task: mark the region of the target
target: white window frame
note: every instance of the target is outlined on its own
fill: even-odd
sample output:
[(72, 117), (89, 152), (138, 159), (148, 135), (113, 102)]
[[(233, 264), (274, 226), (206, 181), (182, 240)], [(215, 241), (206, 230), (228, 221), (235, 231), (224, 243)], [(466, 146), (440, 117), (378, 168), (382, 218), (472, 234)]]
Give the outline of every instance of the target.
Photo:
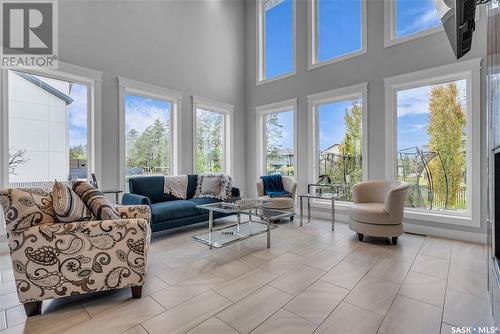
[(402, 37), (398, 38), (396, 35), (396, 0), (384, 0), (384, 46), (388, 47), (420, 38), (444, 31), (442, 24), (438, 26), (431, 28), (418, 32)]
[(119, 95), (119, 157), (120, 161), (119, 166), (119, 185), (121, 190), (125, 190), (125, 167), (126, 163), (125, 144), (126, 135), (125, 130), (125, 98), (127, 93), (143, 97), (168, 101), (171, 105), (169, 118), (170, 120), (170, 158), (171, 174), (175, 175), (179, 173), (179, 161), (180, 135), (178, 130), (181, 123), (180, 116), (182, 108), (182, 101), (183, 93), (159, 86), (141, 82), (123, 77), (118, 77)]
[(292, 19), (292, 30), (293, 38), (292, 42), (293, 54), (293, 71), (271, 78), (265, 78), (265, 57), (266, 53), (265, 44), (265, 33), (266, 25), (264, 11), (264, 2), (267, 0), (257, 0), (256, 5), (256, 85), (260, 85), (296, 75), (297, 71), (296, 33), (296, 0), (292, 0), (293, 4), (292, 5), (293, 10)]
[(294, 178), (297, 179), (298, 175), (298, 152), (297, 145), (298, 141), (297, 106), (298, 99), (294, 98), (290, 99), (274, 103), (258, 106), (256, 108), (256, 112), (257, 136), (256, 140), (257, 154), (257, 172), (261, 175), (267, 175), (267, 170), (265, 154), (266, 154), (266, 149), (265, 145), (266, 143), (264, 127), (264, 119), (267, 115), (276, 113), (293, 111), (294, 145), (293, 143), (294, 151), (293, 165), (294, 167)]
[(385, 98), (386, 112), (385, 116), (386, 132), (385, 138), (386, 164), (386, 178), (390, 180), (396, 178), (397, 122), (397, 91), (405, 90), (430, 85), (465, 79), (467, 80), (467, 113), (466, 117), (467, 135), (466, 167), (467, 171), (467, 199), (469, 207), (466, 214), (449, 211), (433, 211), (410, 208), (405, 208), (404, 217), (417, 220), (475, 227), (480, 227), (481, 195), (481, 181), (480, 176), (481, 162), (480, 123), (481, 103), (480, 88), (481, 80), (480, 76), (481, 58), (477, 58), (452, 64), (397, 76), (384, 79), (385, 83)]
[[(368, 134), (368, 83), (364, 83), (358, 84), (327, 91), (309, 95), (307, 96), (308, 106), (308, 121), (309, 141), (308, 145), (309, 157), (308, 161), (313, 161), (312, 166), (309, 165), (308, 175), (308, 179), (311, 183), (315, 183), (318, 179), (319, 157), (320, 150), (319, 145), (319, 106), (326, 104), (361, 98), (362, 102), (362, 134), (363, 138), (362, 143), (363, 147), (362, 152), (362, 170), (363, 180), (368, 180), (368, 159), (369, 155)], [(340, 201), (336, 201), (335, 206), (346, 207), (350, 205), (349, 202)], [(324, 201), (313, 201), (313, 205), (321, 206), (324, 205)]]
[(318, 0), (309, 0), (308, 9), (308, 16), (309, 20), (308, 29), (308, 69), (310, 70), (356, 57), (367, 53), (367, 0), (361, 0), (361, 49), (356, 51), (351, 52), (323, 61), (319, 61), (318, 56), (318, 49), (319, 45), (318, 34)]
[(200, 109), (221, 114), (224, 116), (223, 151), (224, 152), (223, 159), (223, 173), (231, 175), (233, 171), (233, 156), (232, 152), (233, 138), (233, 120), (234, 106), (229, 104), (198, 96), (192, 96), (193, 126), (193, 173), (196, 173), (196, 153), (197, 145), (196, 147), (197, 139), (197, 109)]
[[(90, 180), (90, 174), (95, 173), (99, 183), (102, 183), (102, 117), (101, 111), (102, 101), (102, 72), (87, 68), (59, 61), (58, 65), (58, 69), (26, 69), (20, 68), (16, 70), (36, 75), (67, 81), (78, 83), (84, 85), (88, 88), (88, 99), (87, 104), (88, 108), (87, 123), (87, 176)], [(1, 107), (0, 124), (2, 144), (0, 148), (0, 184), (3, 188), (8, 187), (9, 173), (7, 165), (9, 152), (9, 122), (8, 99), (8, 69), (3, 69), (0, 73), (0, 93)]]

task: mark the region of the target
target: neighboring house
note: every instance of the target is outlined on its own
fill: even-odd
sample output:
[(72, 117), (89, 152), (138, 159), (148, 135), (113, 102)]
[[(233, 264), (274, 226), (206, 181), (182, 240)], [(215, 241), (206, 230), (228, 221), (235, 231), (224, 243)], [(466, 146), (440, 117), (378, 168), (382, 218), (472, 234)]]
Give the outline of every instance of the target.
[(340, 144), (335, 144), (320, 152), (320, 157), (321, 159), (325, 159), (330, 155), (339, 156), (340, 154)]
[(279, 159), (269, 161), (269, 164), (272, 170), (276, 170), (277, 171), (279, 170), (283, 167), (292, 167), (293, 165), (294, 157), (294, 153), (293, 149), (288, 148), (284, 148), (284, 149), (280, 151), (279, 158)]
[(8, 71), (9, 75), (9, 149), (10, 153), (25, 149), (24, 159), (26, 162), (22, 164), (15, 170), (15, 174), (9, 174), (9, 184), (23, 182), (44, 182), (56, 180), (67, 180), (69, 173), (69, 132), (68, 107), (74, 100), (69, 96), (71, 89), (71, 83), (65, 81), (36, 76), (20, 72)]

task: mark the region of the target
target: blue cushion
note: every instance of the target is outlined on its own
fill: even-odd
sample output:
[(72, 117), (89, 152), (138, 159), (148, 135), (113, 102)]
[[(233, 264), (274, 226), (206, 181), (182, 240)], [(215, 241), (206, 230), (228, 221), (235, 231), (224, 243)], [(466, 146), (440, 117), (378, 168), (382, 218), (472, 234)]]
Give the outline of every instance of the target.
[(200, 210), (196, 207), (197, 203), (187, 200), (172, 200), (165, 202), (155, 203), (151, 205), (151, 210), (153, 219), (153, 223), (162, 222), (198, 215), (200, 214)]
[(130, 193), (136, 194), (148, 197), (152, 204), (166, 201), (177, 200), (177, 198), (171, 195), (164, 193), (164, 176), (141, 176), (139, 177), (133, 177), (129, 179), (129, 187)]

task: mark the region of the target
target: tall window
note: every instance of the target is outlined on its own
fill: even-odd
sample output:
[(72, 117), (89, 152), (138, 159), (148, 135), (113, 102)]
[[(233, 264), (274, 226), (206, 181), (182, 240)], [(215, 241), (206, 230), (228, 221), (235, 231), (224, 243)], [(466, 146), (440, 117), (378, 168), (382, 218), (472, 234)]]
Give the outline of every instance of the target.
[(471, 216), (474, 204), (470, 201), (478, 201), (473, 195), (479, 185), (478, 175), (479, 152), (475, 152), (478, 141), (478, 110), (473, 111), (476, 107), (479, 96), (478, 87), (471, 87), (472, 81), (479, 76), (479, 69), (472, 65), (473, 61), (467, 62), (386, 79), (387, 87), (391, 87), (388, 95), (393, 101), (388, 100), (385, 105), (389, 105), (388, 127), (394, 126), (392, 144), (389, 135), (388, 155), (392, 159), (388, 177), (394, 177), (410, 185), (405, 204), (409, 212), (422, 212), (456, 216)]
[(126, 191), (128, 184), (127, 180), (131, 177), (153, 175), (175, 175), (178, 171), (178, 143), (176, 127), (178, 123), (177, 112), (181, 107), (182, 93), (158, 86), (140, 82), (130, 79), (119, 77), (120, 113), (120, 173), (121, 185)]
[(434, 0), (386, 0), (386, 18), (385, 22), (386, 26), (385, 30), (386, 40), (386, 45), (389, 45), (417, 37), (429, 34), (438, 31), (442, 26), (440, 18), (434, 4)]
[(296, 169), (296, 127), (295, 116), (297, 99), (289, 100), (261, 106), (256, 108), (258, 117), (257, 134), (257, 151), (258, 173), (261, 175), (280, 174), (284, 176), (295, 176), (297, 172)]
[(308, 97), (313, 120), (312, 125), (312, 131), (314, 135), (312, 152), (314, 152), (314, 169), (311, 174), (313, 178), (312, 182), (334, 185), (345, 201), (352, 201), (352, 186), (356, 183), (362, 181), (366, 175), (365, 146), (366, 136), (363, 124), (366, 118), (366, 108), (363, 104), (364, 96), (366, 96), (366, 84), (363, 84), (312, 95)]
[(172, 173), (171, 164), (171, 114), (172, 106), (170, 102), (165, 100), (138, 95), (131, 93), (126, 93), (125, 98), (125, 173), (126, 177), (142, 175), (168, 175)]
[(433, 210), (466, 211), (467, 207), (466, 163), (467, 157), (467, 105), (466, 80), (457, 80), (397, 91), (397, 173), (398, 179), (408, 182), (411, 187), (407, 197), (406, 207)]
[(221, 113), (214, 112), (198, 108), (196, 112), (196, 173), (212, 172), (215, 173), (224, 171), (224, 140), (225, 136), (224, 115)]
[(197, 173), (231, 173), (232, 157), (231, 147), (232, 141), (232, 132), (231, 121), (233, 109), (231, 105), (197, 96), (193, 96), (194, 132), (194, 163), (193, 170)]
[(88, 103), (89, 99), (89, 87), (83, 83), (23, 72), (8, 70), (8, 106), (9, 114), (8, 163), (8, 181), (10, 187), (36, 187), (48, 185), (56, 179), (60, 181), (69, 181), (77, 179), (87, 179), (90, 171), (89, 167), (90, 135), (88, 117), (90, 111)]
[(353, 56), (361, 53), (365, 48), (366, 23), (364, 19), (366, 2), (363, 0), (311, 0), (312, 11), (311, 9), (312, 34), (311, 38), (312, 42), (312, 65), (319, 63), (332, 61), (338, 59), (344, 59), (349, 56)]
[(294, 21), (294, 0), (259, 0), (258, 5), (258, 50), (259, 54), (258, 69), (258, 81), (261, 81), (278, 77), (291, 73), (295, 71)]
[(264, 117), (264, 137), (266, 174), (279, 174), (287, 176), (295, 176), (294, 165), (295, 156), (294, 147), (294, 115), (293, 110), (267, 114)]

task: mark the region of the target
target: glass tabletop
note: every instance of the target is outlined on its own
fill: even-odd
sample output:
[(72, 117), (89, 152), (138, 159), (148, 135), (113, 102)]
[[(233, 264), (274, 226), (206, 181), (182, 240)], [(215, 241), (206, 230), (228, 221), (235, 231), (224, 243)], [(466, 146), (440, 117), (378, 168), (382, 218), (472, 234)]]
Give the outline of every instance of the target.
[(311, 194), (302, 194), (298, 196), (302, 198), (321, 199), (329, 200), (334, 199), (338, 199), (342, 198), (342, 195), (337, 193), (333, 193), (327, 192), (329, 193)]
[(254, 204), (253, 202), (251, 206), (245, 207), (233, 207), (227, 206), (222, 202), (213, 203), (200, 205), (196, 206), (198, 208), (207, 210), (212, 211), (224, 213), (247, 213), (251, 210), (262, 207), (270, 203), (267, 201), (260, 201), (255, 203)]
[(295, 213), (291, 211), (287, 211), (283, 210), (273, 209), (262, 207), (263, 208), (258, 208), (253, 211), (252, 213), (257, 216), (265, 219), (276, 220), (287, 218), (288, 218), (295, 215)]

